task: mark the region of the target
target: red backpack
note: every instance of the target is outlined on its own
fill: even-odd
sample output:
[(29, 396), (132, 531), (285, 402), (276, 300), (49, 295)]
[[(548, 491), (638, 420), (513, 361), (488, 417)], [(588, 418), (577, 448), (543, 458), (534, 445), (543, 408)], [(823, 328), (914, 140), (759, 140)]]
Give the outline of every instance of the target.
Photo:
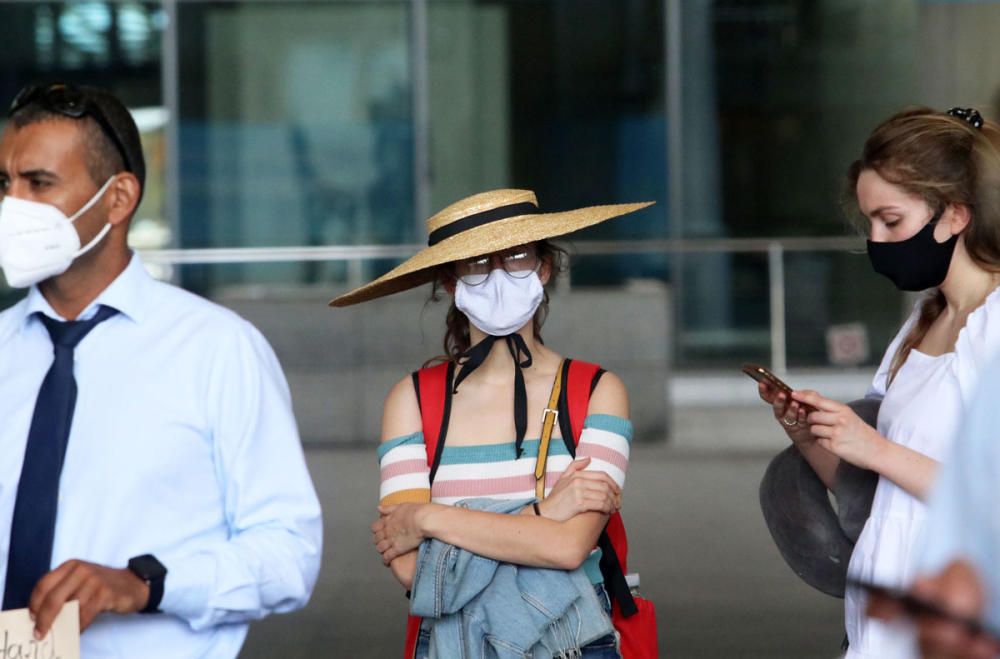
[[(633, 596), (626, 581), (628, 542), (620, 513), (613, 513), (598, 541), (602, 554), (600, 566), (606, 588), (612, 603), (612, 621), (621, 638), (621, 652), (623, 659), (645, 659), (658, 656), (655, 617), (652, 602)], [(455, 363), (450, 361), (415, 371), (412, 377), (421, 413), (430, 477), (432, 484), (440, 461), (450, 415)], [(563, 365), (563, 385), (558, 406), (560, 431), (569, 454), (575, 457), (591, 395), (604, 371), (597, 365), (566, 358)], [(410, 615), (408, 619), (404, 659), (413, 659), (422, 618)]]

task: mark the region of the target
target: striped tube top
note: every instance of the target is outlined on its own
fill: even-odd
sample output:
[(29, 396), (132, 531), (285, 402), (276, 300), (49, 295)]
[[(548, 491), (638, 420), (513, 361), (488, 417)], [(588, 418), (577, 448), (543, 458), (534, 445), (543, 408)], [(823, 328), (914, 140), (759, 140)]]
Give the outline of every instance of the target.
[[(483, 497), (503, 499), (534, 499), (534, 470), (538, 453), (539, 440), (524, 440), (522, 458), (516, 459), (514, 441), (494, 444), (453, 446), (445, 443), (433, 486), (429, 482), (429, 469), (423, 434), (419, 432), (383, 442), (378, 449), (380, 469), (380, 503), (387, 505), (409, 501), (429, 501), (451, 505), (466, 498)], [(587, 471), (605, 471), (624, 489), (633, 431), (632, 422), (621, 417), (597, 414), (586, 418), (577, 449), (577, 457), (591, 457)], [(546, 495), (572, 460), (563, 439), (552, 437), (546, 468)], [(600, 554), (597, 550), (583, 566), (596, 584), (601, 581), (597, 563)]]

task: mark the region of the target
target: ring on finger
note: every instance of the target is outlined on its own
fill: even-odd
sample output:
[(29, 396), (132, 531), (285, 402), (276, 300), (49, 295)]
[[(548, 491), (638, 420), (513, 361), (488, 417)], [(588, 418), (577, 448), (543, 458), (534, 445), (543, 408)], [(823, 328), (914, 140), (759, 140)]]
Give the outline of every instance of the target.
[(785, 426), (790, 427), (794, 427), (799, 425), (798, 419), (794, 419), (790, 420), (784, 417), (782, 417), (781, 421)]

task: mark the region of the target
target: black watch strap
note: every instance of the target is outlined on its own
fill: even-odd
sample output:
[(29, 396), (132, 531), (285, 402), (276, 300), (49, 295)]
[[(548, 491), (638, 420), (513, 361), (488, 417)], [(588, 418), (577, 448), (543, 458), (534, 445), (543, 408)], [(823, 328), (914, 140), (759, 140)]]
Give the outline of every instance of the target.
[(165, 566), (151, 554), (147, 554), (131, 558), (128, 563), (128, 569), (145, 582), (149, 588), (149, 598), (146, 605), (139, 613), (154, 613), (159, 612), (159, 606), (163, 597), (165, 580), (167, 570)]

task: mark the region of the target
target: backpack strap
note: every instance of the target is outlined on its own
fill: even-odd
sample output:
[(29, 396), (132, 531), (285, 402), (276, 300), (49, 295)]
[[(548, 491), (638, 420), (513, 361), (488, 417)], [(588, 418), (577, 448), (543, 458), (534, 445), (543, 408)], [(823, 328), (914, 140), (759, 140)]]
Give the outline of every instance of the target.
[[(605, 370), (596, 364), (566, 359), (563, 376), (566, 383), (561, 396), (559, 420), (564, 442), (571, 455), (575, 458), (577, 444), (581, 436), (591, 396)], [(623, 616), (630, 617), (638, 611), (625, 577), (627, 549), (627, 540), (620, 514), (614, 512), (598, 540), (598, 546), (602, 552), (600, 567), (610, 599), (616, 604)]]
[(564, 385), (559, 402), (559, 415), (560, 431), (567, 449), (573, 458), (576, 454), (576, 446), (582, 433), (591, 395), (605, 371), (598, 365), (571, 359), (565, 359), (563, 365), (563, 379)]
[[(449, 361), (413, 372), (411, 376), (420, 411), (428, 465), (430, 469), (429, 479), (432, 483), (440, 461), (449, 422), (452, 393), (451, 383), (454, 376), (454, 362)], [(404, 659), (413, 659), (415, 652), (422, 618), (412, 615), (408, 617), (404, 650)]]
[(625, 563), (618, 557), (627, 555), (627, 542), (620, 513), (615, 512), (609, 519), (608, 524), (602, 532), (598, 540), (598, 546), (602, 551), (599, 567), (605, 580), (606, 589), (612, 602), (617, 604), (620, 612), (626, 618), (635, 614), (638, 610), (634, 599), (625, 577)]
[(455, 362), (449, 361), (431, 367), (423, 368), (413, 373), (412, 377), (421, 415), (424, 439), (430, 471), (429, 479), (432, 484), (440, 462), (449, 422), (452, 396), (452, 388), (449, 383), (453, 382)]

